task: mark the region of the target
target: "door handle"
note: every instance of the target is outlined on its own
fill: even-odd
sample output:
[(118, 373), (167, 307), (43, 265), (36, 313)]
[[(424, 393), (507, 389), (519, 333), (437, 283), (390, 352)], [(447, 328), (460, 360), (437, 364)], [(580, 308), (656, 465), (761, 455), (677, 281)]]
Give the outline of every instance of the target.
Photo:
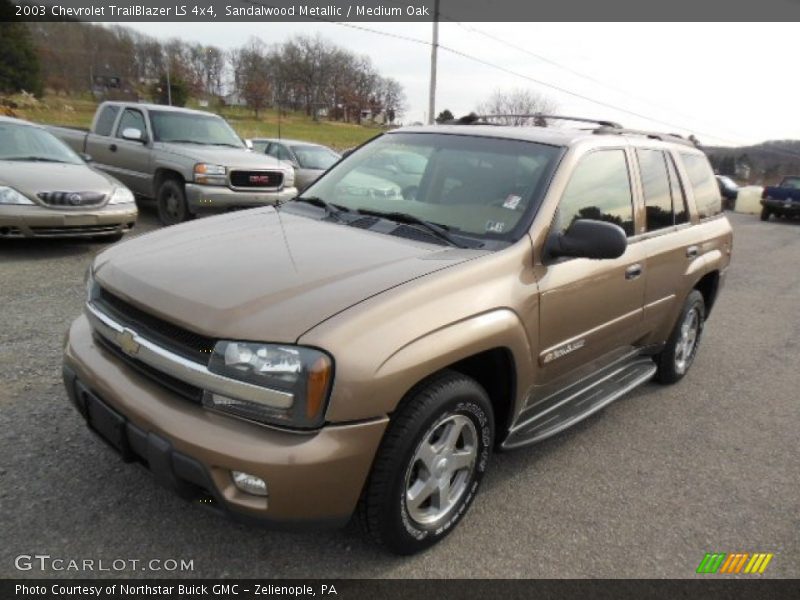
[(112, 152), (116, 152), (117, 150), (117, 146), (116, 144), (112, 144), (109, 146), (109, 150)]
[(699, 249), (697, 245), (691, 245), (693, 246), (689, 246), (686, 250), (686, 256), (689, 258), (693, 258), (697, 257), (699, 253)]
[(628, 280), (632, 280), (637, 278), (641, 275), (643, 270), (642, 265), (637, 263), (626, 268), (625, 273), (625, 278)]

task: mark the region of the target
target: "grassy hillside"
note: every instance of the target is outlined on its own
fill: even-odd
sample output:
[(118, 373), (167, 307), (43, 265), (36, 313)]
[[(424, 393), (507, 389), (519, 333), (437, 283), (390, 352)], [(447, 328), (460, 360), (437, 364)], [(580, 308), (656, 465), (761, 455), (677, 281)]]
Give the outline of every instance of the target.
[[(340, 150), (357, 145), (380, 133), (381, 129), (376, 126), (363, 126), (322, 120), (316, 123), (304, 113), (291, 113), (281, 115), (280, 124), (281, 137), (291, 138), (320, 143)], [(14, 116), (40, 123), (81, 127), (89, 127), (97, 105), (93, 100), (55, 96), (49, 96), (40, 101), (25, 97), (16, 97), (10, 98), (19, 106), (13, 109)], [(242, 108), (229, 107), (221, 110), (220, 114), (225, 117), (243, 138), (278, 136), (278, 116), (275, 110), (262, 111), (257, 121), (254, 117), (252, 111)]]

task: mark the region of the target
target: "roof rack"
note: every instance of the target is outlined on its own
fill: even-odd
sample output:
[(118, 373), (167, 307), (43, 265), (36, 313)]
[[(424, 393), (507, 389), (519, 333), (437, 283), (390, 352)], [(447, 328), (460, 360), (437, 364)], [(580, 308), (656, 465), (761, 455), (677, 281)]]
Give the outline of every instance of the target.
[(491, 123), (490, 119), (508, 118), (529, 119), (533, 119), (535, 124), (548, 119), (553, 120), (562, 120), (595, 124), (602, 127), (619, 128), (623, 128), (620, 124), (612, 121), (559, 115), (553, 115), (540, 113), (518, 114), (500, 114), (478, 115), (473, 112), (458, 119), (447, 121), (446, 124), (470, 125), (474, 124), (495, 125), (497, 123)]
[(594, 134), (623, 135), (638, 135), (653, 139), (675, 143), (693, 147), (697, 147), (701, 144), (692, 134), (688, 139), (676, 133), (664, 133), (618, 127), (601, 126), (593, 131)]

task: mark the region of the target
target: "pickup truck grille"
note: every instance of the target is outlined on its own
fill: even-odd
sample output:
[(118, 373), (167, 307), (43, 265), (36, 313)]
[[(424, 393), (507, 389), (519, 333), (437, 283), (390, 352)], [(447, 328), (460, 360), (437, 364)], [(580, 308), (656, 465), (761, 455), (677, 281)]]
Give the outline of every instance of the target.
[(56, 207), (67, 207), (65, 208), (96, 206), (102, 204), (105, 199), (106, 195), (102, 193), (92, 192), (70, 192), (55, 191), (51, 192), (42, 192), (37, 194), (38, 198), (42, 200), (46, 205)]
[(279, 188), (283, 183), (284, 174), (280, 171), (243, 171), (239, 170), (230, 172), (230, 178), (231, 186), (235, 188)]
[(136, 307), (104, 289), (98, 286), (93, 301), (99, 309), (123, 325), (132, 329), (145, 338), (183, 357), (203, 365), (207, 365), (216, 340), (188, 330), (152, 315)]

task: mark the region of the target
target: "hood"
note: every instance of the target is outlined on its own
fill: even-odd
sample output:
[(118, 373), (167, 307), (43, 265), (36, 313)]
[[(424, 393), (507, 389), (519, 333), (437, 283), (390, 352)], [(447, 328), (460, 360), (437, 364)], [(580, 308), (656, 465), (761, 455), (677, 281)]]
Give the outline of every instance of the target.
[(157, 316), (209, 337), (259, 341), (292, 342), (322, 321), (366, 299), (405, 282), (476, 257), (485, 252), (442, 247), (278, 211), (270, 207), (211, 217), (154, 232), (115, 246), (100, 255), (95, 264), (95, 279), (106, 289)]
[(110, 194), (113, 189), (121, 185), (110, 177), (84, 164), (68, 164), (41, 162), (5, 161), (0, 160), (0, 185), (11, 186), (32, 199), (36, 199), (36, 195), (41, 192), (61, 191), (66, 192), (95, 192)]
[(264, 169), (273, 169), (287, 171), (291, 170), (291, 166), (271, 156), (246, 150), (221, 146), (206, 146), (193, 144), (167, 143), (159, 142), (154, 146), (157, 150), (168, 152), (200, 162), (220, 165), (232, 168), (257, 170)]

